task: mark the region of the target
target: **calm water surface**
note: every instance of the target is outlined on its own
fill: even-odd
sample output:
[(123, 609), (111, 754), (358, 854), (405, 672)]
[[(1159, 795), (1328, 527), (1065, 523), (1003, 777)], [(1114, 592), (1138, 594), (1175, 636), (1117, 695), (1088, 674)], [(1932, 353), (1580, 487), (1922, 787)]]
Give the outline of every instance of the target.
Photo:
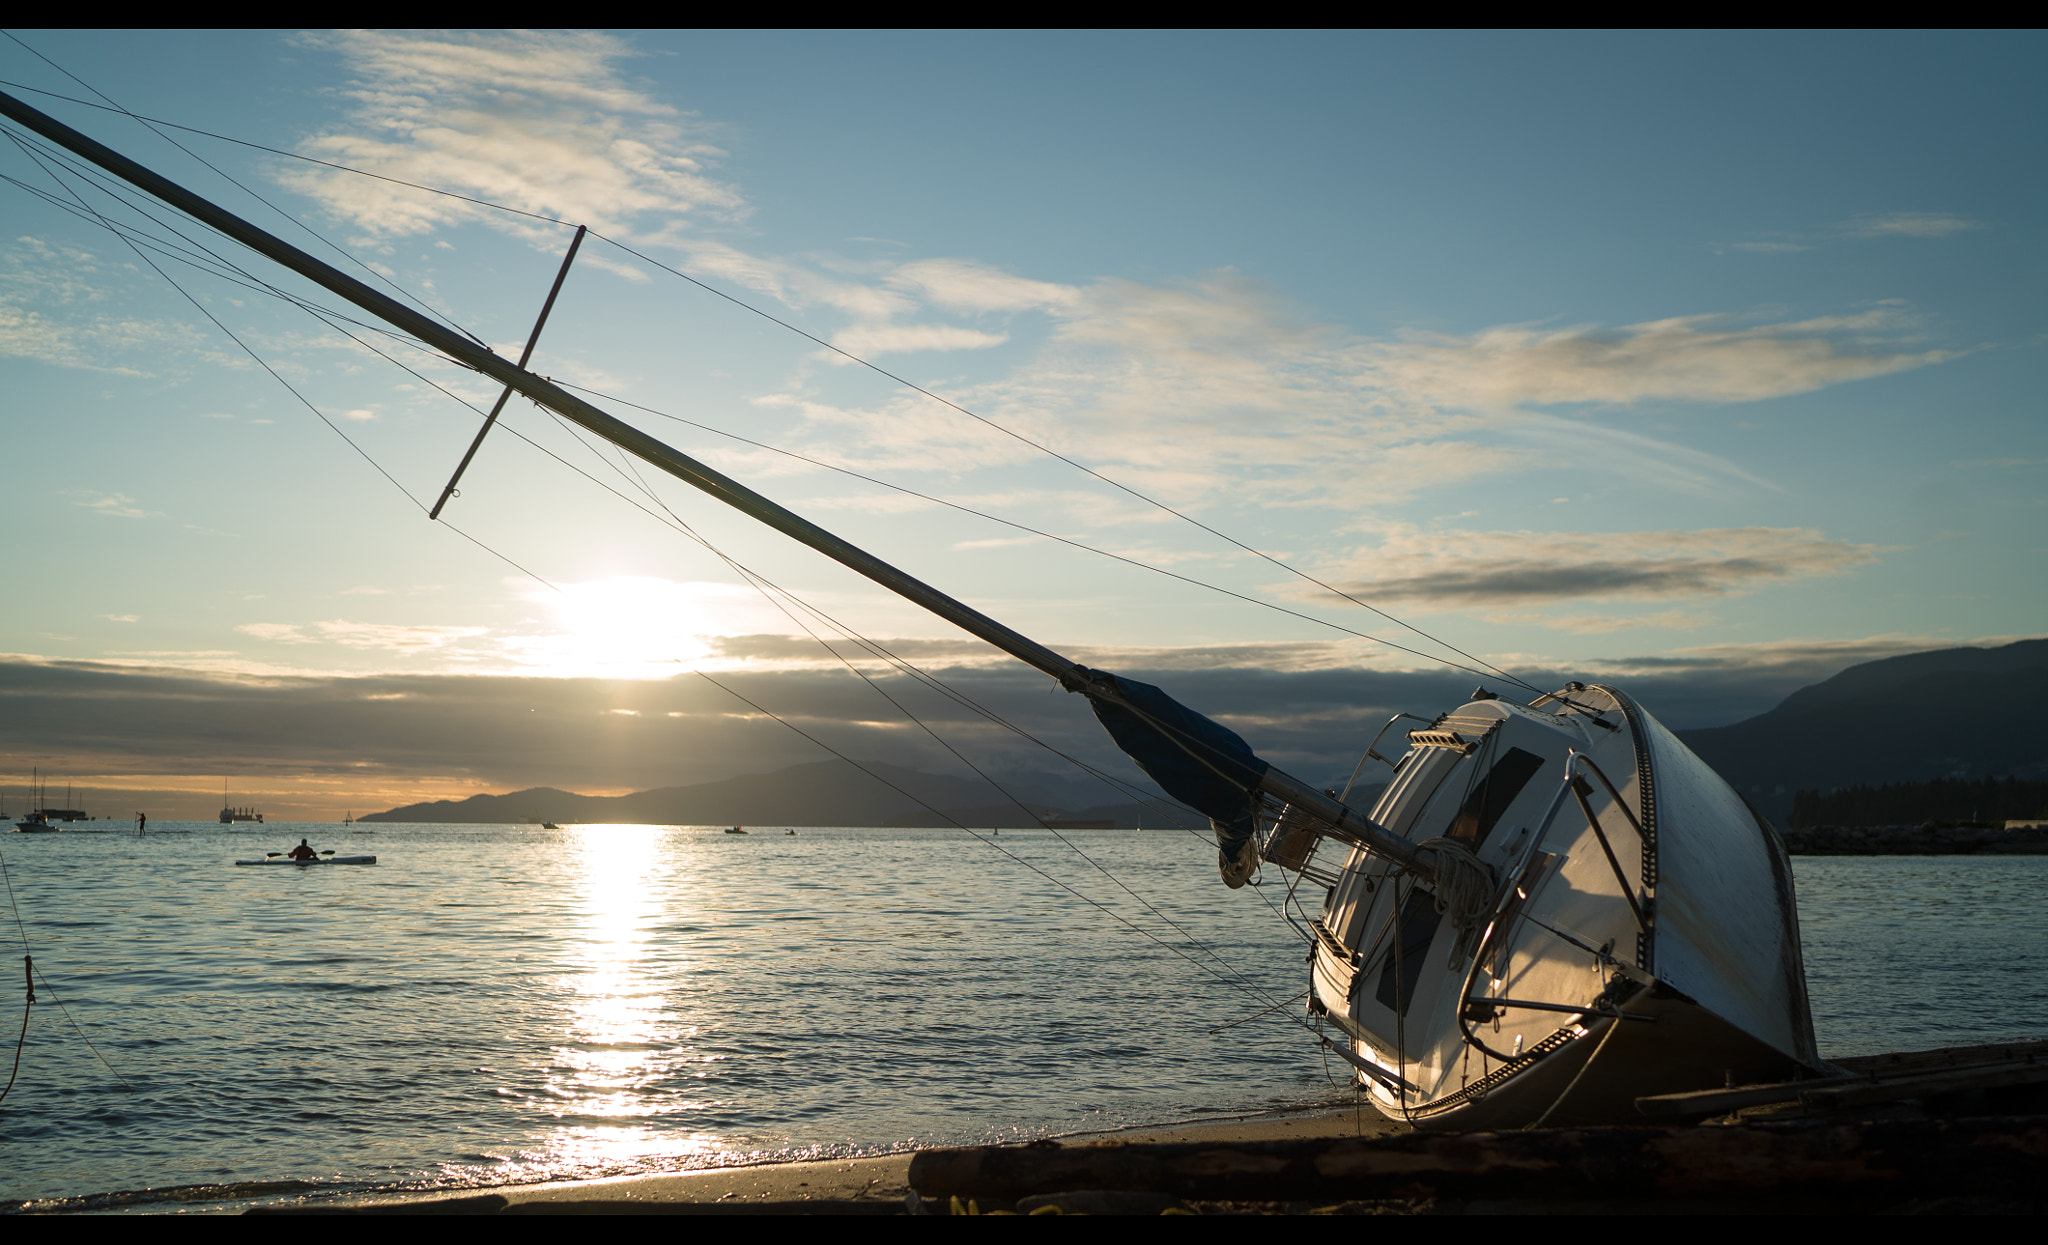
[[(17, 1084), (0, 1110), (0, 1199), (50, 1198), (191, 1185), (301, 1181), (321, 1191), (562, 1178), (1040, 1135), (1330, 1099), (1342, 1091), (1287, 1007), (1217, 1032), (1305, 988), (1301, 944), (1269, 907), (1280, 888), (1228, 892), (1215, 879), (1213, 847), (1177, 831), (1073, 833), (1102, 871), (1045, 832), (1004, 832), (1000, 852), (951, 830), (759, 829), (746, 836), (676, 827), (153, 825), (150, 834), (81, 832), (0, 839), (30, 952), (70, 1018), (40, 989)], [(2008, 966), (2048, 942), (2048, 858), (1803, 859), (1796, 862), (1814, 1010), (1824, 1053), (1847, 1054), (2039, 1035), (2048, 1022), (2048, 984)], [(381, 863), (361, 868), (234, 868), (230, 862), (287, 847), (301, 836)], [(20, 1017), (19, 942), (5, 929), (0, 1024), (11, 1040)]]

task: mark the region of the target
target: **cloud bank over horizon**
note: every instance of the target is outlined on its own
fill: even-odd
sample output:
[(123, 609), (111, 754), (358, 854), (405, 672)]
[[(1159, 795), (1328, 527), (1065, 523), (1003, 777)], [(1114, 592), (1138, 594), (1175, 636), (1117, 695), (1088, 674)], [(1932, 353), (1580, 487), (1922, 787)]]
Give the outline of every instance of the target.
[[(852, 674), (791, 651), (786, 636), (735, 639), (732, 650), (780, 667), (721, 672), (717, 684), (689, 675), (643, 680), (392, 674), (343, 676), (195, 671), (137, 658), (115, 663), (0, 656), (0, 781), (19, 791), (31, 766), (102, 797), (155, 800), (152, 818), (212, 817), (224, 778), (239, 803), (262, 803), (275, 817), (330, 818), (428, 800), (545, 786), (607, 795), (761, 773), (831, 755), (790, 728), (810, 733), (847, 756), (972, 778), (972, 774)], [(1316, 781), (1342, 780), (1371, 734), (1394, 712), (1432, 715), (1461, 703), (1476, 680), (1460, 671), (1374, 671), (1347, 664), (1345, 646), (1304, 644), (1161, 652), (1083, 652), (1075, 655), (1164, 688), (1243, 734), (1261, 754)], [(1543, 687), (1587, 677), (1620, 683), (1674, 729), (1726, 724), (1765, 711), (1791, 692), (1864, 661), (1959, 644), (1923, 637), (1874, 637), (1862, 640), (1702, 646), (1689, 652), (1624, 658), (1577, 671), (1519, 670)], [(1013, 664), (990, 668), (969, 652), (893, 643), (957, 690), (1053, 745), (1142, 784), (1076, 696), (1048, 695), (1048, 681)], [(949, 700), (877, 671), (894, 695), (988, 771), (1062, 792), (1075, 807), (1121, 800), (1045, 751)], [(784, 720), (756, 712), (735, 691)]]

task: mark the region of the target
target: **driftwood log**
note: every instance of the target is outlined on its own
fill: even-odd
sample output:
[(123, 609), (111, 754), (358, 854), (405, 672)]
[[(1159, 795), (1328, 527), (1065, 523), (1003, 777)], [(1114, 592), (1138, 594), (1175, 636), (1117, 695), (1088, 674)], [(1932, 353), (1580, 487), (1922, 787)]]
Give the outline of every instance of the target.
[(1078, 1190), (1144, 1191), (1196, 1201), (1297, 1201), (1440, 1197), (1625, 1199), (1728, 1194), (1775, 1197), (1879, 1192), (1893, 1196), (2028, 1196), (2048, 1183), (2048, 1116), (1980, 1119), (1758, 1124), (1711, 1127), (1619, 1127), (1242, 1143), (1034, 1145), (920, 1151), (911, 1161), (909, 1183), (923, 1199), (976, 1198), (999, 1201)]
[(1833, 1061), (1839, 1076), (1661, 1095), (1636, 1099), (1637, 1110), (1654, 1120), (1703, 1117), (1774, 1104), (1798, 1104), (1815, 1114), (1910, 1100), (1932, 1100), (1972, 1091), (2005, 1090), (2033, 1092), (2008, 1096), (1999, 1109), (2015, 1113), (2039, 1111), (2045, 1104), (2041, 1091), (2048, 1088), (2048, 1042), (1992, 1044), (1917, 1052), (1841, 1058)]

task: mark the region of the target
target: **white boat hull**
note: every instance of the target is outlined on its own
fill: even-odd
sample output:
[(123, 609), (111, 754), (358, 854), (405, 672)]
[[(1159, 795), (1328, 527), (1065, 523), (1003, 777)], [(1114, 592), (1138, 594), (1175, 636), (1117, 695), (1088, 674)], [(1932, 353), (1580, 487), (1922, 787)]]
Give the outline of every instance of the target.
[(1636, 1097), (1750, 1081), (1788, 1079), (1821, 1068), (1812, 1040), (1790, 866), (1774, 831), (1724, 781), (1623, 694), (1608, 688), (1575, 688), (1550, 712), (1494, 700), (1474, 701), (1416, 733), (1372, 819), (1416, 843), (1449, 838), (1490, 866), (1500, 883), (1481, 920), (1463, 924), (1436, 911), (1433, 890), (1384, 861), (1354, 850), (1331, 886), (1317, 929), (1311, 1009), (1332, 1024), (1382, 1112), (1430, 1127), (1467, 1129), (1634, 1119)]
[(233, 863), (238, 866), (254, 866), (267, 865), (309, 867), (317, 865), (367, 865), (376, 863), (378, 858), (373, 855), (327, 857), (310, 860), (295, 860), (284, 856), (262, 859), (238, 860)]

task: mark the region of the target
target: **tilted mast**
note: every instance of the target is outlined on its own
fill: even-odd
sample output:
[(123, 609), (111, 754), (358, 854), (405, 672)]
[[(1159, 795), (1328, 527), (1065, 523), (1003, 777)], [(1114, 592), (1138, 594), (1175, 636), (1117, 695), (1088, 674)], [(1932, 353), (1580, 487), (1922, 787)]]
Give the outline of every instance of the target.
[(1226, 858), (1246, 852), (1256, 792), (1262, 792), (1325, 824), (1332, 833), (1435, 881), (1446, 859), (1393, 834), (1328, 794), (1260, 760), (1232, 731), (1174, 701), (1156, 688), (1080, 665), (825, 530), (737, 481), (640, 431), (426, 315), (417, 312), (0, 90), (0, 113), (472, 368), (666, 472), (876, 582), (1084, 695), (1117, 743), (1170, 793), (1219, 822)]

